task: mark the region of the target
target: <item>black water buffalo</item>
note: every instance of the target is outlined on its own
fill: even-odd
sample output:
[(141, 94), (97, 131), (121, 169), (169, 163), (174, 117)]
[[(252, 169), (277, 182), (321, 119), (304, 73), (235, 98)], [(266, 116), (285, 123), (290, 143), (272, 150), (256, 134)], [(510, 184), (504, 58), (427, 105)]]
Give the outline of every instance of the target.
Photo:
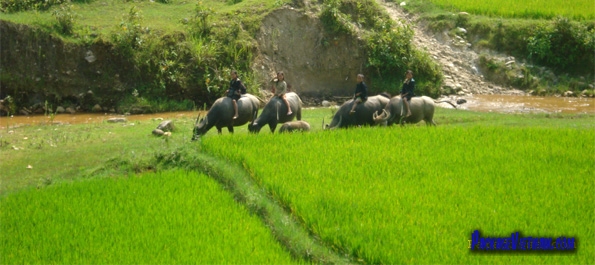
[(302, 102), (298, 95), (294, 92), (290, 92), (285, 94), (285, 96), (290, 106), (292, 113), (291, 115), (287, 115), (287, 107), (281, 98), (273, 97), (264, 107), (260, 116), (255, 119), (248, 127), (250, 132), (256, 133), (260, 132), (262, 127), (268, 124), (273, 134), (278, 123), (284, 123), (290, 121), (292, 121), (295, 117), (297, 120), (301, 120), (301, 114)]
[(390, 97), (387, 93), (374, 96), (369, 97), (366, 101), (357, 105), (354, 113), (350, 115), (350, 111), (354, 103), (352, 99), (342, 104), (338, 111), (335, 114), (330, 125), (326, 125), (326, 128), (330, 129), (343, 128), (361, 125), (374, 125), (373, 114), (381, 112), (388, 103)]
[(296, 131), (306, 132), (310, 131), (310, 124), (304, 121), (298, 120), (300, 121), (291, 121), (283, 123), (279, 131), (279, 133), (290, 132), (298, 132)]
[(448, 101), (435, 101), (431, 98), (426, 96), (418, 97), (412, 97), (410, 103), (411, 116), (405, 117), (407, 111), (400, 96), (394, 96), (384, 109), (380, 115), (374, 114), (373, 119), (376, 124), (382, 124), (391, 125), (395, 123), (410, 123), (414, 124), (424, 120), (427, 125), (436, 125), (433, 118), (435, 107), (434, 103), (439, 103), (446, 102), (456, 108), (454, 104)]
[(227, 127), (229, 132), (233, 134), (233, 126), (241, 126), (253, 120), (257, 116), (260, 102), (258, 98), (250, 94), (243, 94), (237, 102), (238, 108), (238, 118), (233, 120), (234, 111), (232, 99), (228, 97), (224, 97), (217, 99), (208, 112), (206, 116), (195, 124), (192, 141), (205, 134), (214, 126), (217, 128), (219, 134), (221, 133), (223, 127)]

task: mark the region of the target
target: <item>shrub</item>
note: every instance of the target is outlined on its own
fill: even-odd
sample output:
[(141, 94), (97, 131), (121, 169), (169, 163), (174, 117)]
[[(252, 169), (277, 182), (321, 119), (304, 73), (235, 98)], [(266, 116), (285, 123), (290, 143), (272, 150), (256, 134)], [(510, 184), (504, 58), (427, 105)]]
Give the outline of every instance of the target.
[(537, 28), (534, 34), (527, 38), (527, 43), (528, 57), (536, 62), (553, 68), (559, 70), (589, 66), (589, 72), (593, 73), (593, 64), (595, 63), (592, 56), (583, 56), (586, 54), (592, 54), (595, 49), (594, 36), (595, 31), (593, 29), (589, 30), (583, 24), (577, 23), (573, 23), (566, 18), (558, 17), (552, 23)]
[(342, 0), (325, 0), (323, 6), (323, 8), (321, 13), (320, 18), (323, 24), (329, 32), (336, 34), (347, 34), (351, 35), (354, 31), (352, 26), (350, 23), (351, 19), (348, 15), (343, 13), (340, 9), (342, 4)]
[(126, 55), (132, 55), (132, 51), (140, 47), (143, 43), (141, 22), (142, 18), (140, 11), (134, 6), (130, 8), (127, 14), (111, 36), (112, 41), (115, 45), (118, 51)]
[(191, 32), (194, 34), (198, 34), (198, 36), (206, 36), (210, 33), (211, 26), (209, 22), (209, 18), (213, 15), (214, 12), (212, 8), (209, 8), (204, 5), (202, 1), (198, 1), (195, 7), (194, 12), (194, 17), (192, 23), (192, 27)]
[(72, 34), (75, 22), (77, 15), (73, 10), (73, 6), (65, 3), (61, 5), (58, 9), (54, 10), (52, 14), (56, 18), (58, 30), (63, 34), (69, 35)]

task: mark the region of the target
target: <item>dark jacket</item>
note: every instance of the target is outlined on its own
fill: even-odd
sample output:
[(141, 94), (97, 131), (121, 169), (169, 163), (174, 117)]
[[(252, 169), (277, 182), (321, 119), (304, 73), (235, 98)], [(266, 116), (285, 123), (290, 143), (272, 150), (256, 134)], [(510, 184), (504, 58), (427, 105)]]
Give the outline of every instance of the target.
[(407, 93), (407, 95), (405, 96), (408, 100), (412, 99), (410, 98), (416, 95), (414, 93), (415, 87), (415, 81), (413, 78), (408, 82), (410, 83), (406, 83), (404, 82), (400, 93), (401, 95)]
[[(362, 100), (363, 101), (367, 100), (368, 94), (368, 90), (367, 85), (363, 82), (357, 84), (356, 89), (354, 95), (354, 99), (358, 97), (360, 97)], [(362, 93), (358, 96), (356, 96), (357, 93)]]
[(232, 80), (230, 82), (230, 87), (227, 96), (234, 99), (238, 100), (241, 96), (241, 94), (245, 94), (246, 92), (246, 88), (243, 84), (239, 78), (238, 79)]

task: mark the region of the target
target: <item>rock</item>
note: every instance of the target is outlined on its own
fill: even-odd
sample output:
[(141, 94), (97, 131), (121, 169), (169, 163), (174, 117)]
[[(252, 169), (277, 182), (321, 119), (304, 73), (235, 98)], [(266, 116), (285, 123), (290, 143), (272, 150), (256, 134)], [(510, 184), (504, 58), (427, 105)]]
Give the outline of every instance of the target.
[(467, 33), (467, 30), (464, 28), (458, 27), (457, 30), (457, 32), (465, 34)]
[(166, 121), (163, 121), (158, 125), (156, 129), (158, 129), (165, 132), (170, 132), (175, 130), (175, 125), (174, 127), (173, 121), (169, 120), (164, 120)]
[(118, 118), (111, 118), (106, 121), (109, 123), (123, 123), (127, 121), (126, 118), (120, 117)]
[(574, 93), (571, 91), (567, 91), (563, 93), (564, 97), (570, 97), (574, 96)]
[(29, 111), (25, 108), (23, 108), (18, 112), (22, 115), (30, 115), (30, 111)]
[(38, 114), (44, 114), (45, 112), (44, 108), (42, 106), (38, 106), (34, 108), (33, 113)]
[(447, 82), (442, 87), (442, 93), (446, 95), (453, 94), (455, 93), (454, 86), (454, 84)]
[(56, 113), (64, 113), (66, 111), (62, 106), (58, 106), (56, 109)]
[(89, 51), (86, 52), (85, 59), (86, 60), (90, 63), (94, 63), (92, 62), (96, 61), (96, 58), (93, 53), (93, 52), (89, 50)]
[(468, 101), (465, 99), (457, 99), (456, 102), (459, 106), (460, 105), (465, 103)]
[(459, 92), (463, 90), (463, 89), (462, 85), (457, 83), (456, 85), (455, 83), (455, 87), (454, 87), (457, 92)]
[(92, 109), (92, 112), (101, 112), (103, 110), (99, 104), (95, 104)]
[(406, 2), (402, 2), (401, 1), (400, 6), (406, 6)]
[(323, 100), (321, 104), (323, 107), (330, 107), (331, 105), (329, 101), (325, 100)]
[(163, 131), (159, 129), (154, 129), (152, 132), (153, 135), (160, 136), (164, 135), (164, 131)]

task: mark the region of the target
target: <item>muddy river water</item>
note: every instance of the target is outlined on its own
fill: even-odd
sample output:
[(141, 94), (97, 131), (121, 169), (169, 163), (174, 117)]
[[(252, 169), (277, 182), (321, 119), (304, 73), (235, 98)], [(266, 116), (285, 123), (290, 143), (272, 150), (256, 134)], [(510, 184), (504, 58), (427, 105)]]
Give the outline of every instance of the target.
[(476, 111), (512, 113), (595, 113), (595, 99), (591, 98), (563, 97), (544, 97), (530, 96), (508, 95), (472, 95), (465, 97), (467, 103), (461, 105), (460, 108)]
[[(584, 113), (595, 114), (595, 99), (591, 98), (557, 97), (544, 97), (528, 96), (506, 95), (472, 95), (464, 98), (468, 101), (458, 107), (467, 110), (486, 112), (519, 113)], [(114, 114), (80, 113), (82, 114), (59, 114), (55, 116), (53, 120), (43, 115), (20, 116), (8, 117), (0, 117), (0, 128), (13, 127), (27, 125), (46, 124), (50, 122), (55, 123), (68, 124), (91, 123), (100, 123), (110, 118), (119, 117), (123, 115)], [(199, 111), (184, 111), (182, 112), (172, 112), (152, 114), (132, 115), (125, 117), (130, 122), (156, 119), (159, 118), (167, 119), (188, 118), (195, 118)], [(445, 107), (450, 106), (444, 103)]]

